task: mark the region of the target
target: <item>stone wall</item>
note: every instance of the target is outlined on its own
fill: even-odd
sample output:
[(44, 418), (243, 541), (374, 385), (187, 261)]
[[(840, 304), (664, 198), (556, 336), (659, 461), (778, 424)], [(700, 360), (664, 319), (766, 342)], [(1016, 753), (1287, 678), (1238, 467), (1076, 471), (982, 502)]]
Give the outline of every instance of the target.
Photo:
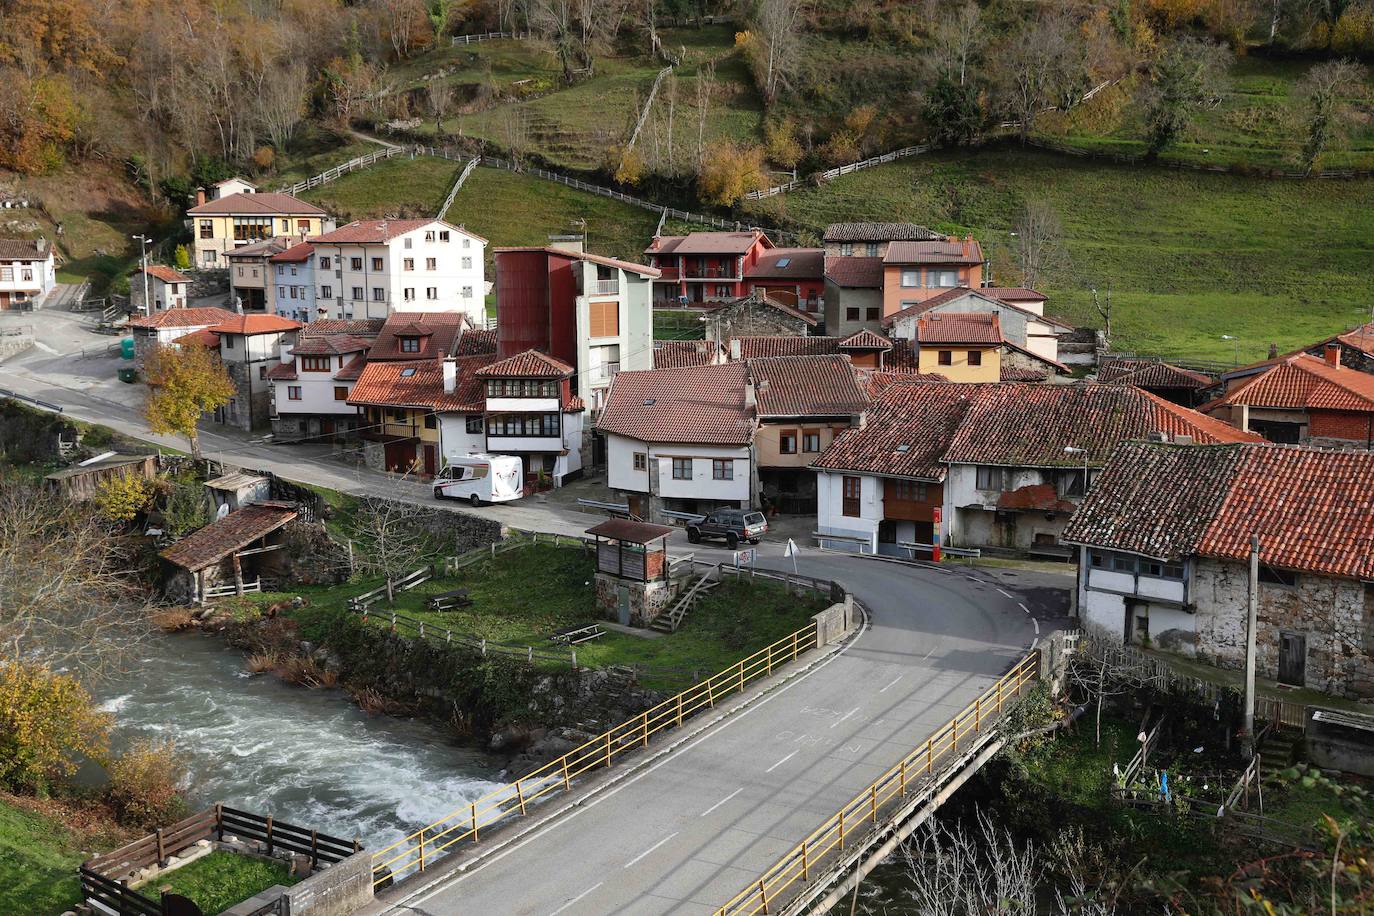
[(182, 272), (191, 278), (188, 298), (193, 299), (217, 295), (227, 296), (230, 288), (229, 273), (227, 269), (192, 269)]
[[(1260, 583), (1257, 637), (1257, 671), (1262, 678), (1277, 678), (1280, 635), (1283, 631), (1306, 636), (1306, 686), (1332, 694), (1350, 697), (1374, 697), (1374, 591), (1358, 581), (1299, 574), (1294, 587)], [(1245, 658), (1248, 568), (1245, 563), (1203, 559), (1196, 562), (1192, 595), (1197, 607), (1197, 657), (1225, 667), (1242, 668)]]
[(346, 581), (351, 573), (348, 549), (330, 537), (321, 523), (304, 521), (297, 519), (283, 529), (282, 546), (278, 558), (281, 565), (281, 577), (291, 585), (333, 585)]
[[(408, 524), (425, 532), (435, 550), (449, 556), (458, 556), (475, 549), (485, 547), (502, 539), (503, 529), (501, 523), (479, 515), (427, 506), (404, 503), (401, 507)], [(391, 501), (381, 497), (365, 497), (360, 500), (359, 512), (364, 512), (383, 507)]]
[(225, 407), (226, 425), (234, 426), (244, 431), (250, 431), (257, 426), (267, 424), (270, 417), (270, 397), (268, 391), (264, 390), (255, 394), (253, 390), (252, 376), (257, 370), (258, 364), (252, 363), (230, 362), (224, 366), (235, 388), (235, 394), (230, 404)]
[(364, 850), (326, 867), (286, 890), (284, 895), (289, 901), (288, 913), (292, 916), (348, 916), (373, 901), (372, 868), (372, 854)]
[(820, 648), (843, 639), (854, 625), (853, 598), (847, 595), (843, 601), (832, 605), (813, 617), (817, 627), (817, 647)]
[(32, 327), (17, 327), (15, 328), (7, 328), (4, 333), (0, 333), (0, 362), (29, 349), (33, 346), (34, 338)]
[(726, 342), (732, 336), (803, 336), (809, 333), (809, 325), (804, 319), (790, 315), (754, 297), (747, 297), (709, 312), (707, 318), (706, 339)]
[(629, 594), (629, 626), (646, 627), (671, 606), (677, 595), (669, 583), (663, 580), (640, 582), (625, 579), (599, 572), (595, 576), (596, 601), (606, 619), (619, 622), (620, 590), (623, 586)]

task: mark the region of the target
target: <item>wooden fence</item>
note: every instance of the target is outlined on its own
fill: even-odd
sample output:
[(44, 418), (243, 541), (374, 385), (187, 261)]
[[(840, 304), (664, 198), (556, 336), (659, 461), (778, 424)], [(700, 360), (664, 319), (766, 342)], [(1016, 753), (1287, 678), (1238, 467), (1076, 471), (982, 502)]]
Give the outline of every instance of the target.
[(673, 70), (671, 65), (661, 69), (654, 79), (650, 91), (638, 117), (634, 128), (625, 148), (625, 154), (629, 153), (634, 147), (645, 123), (663, 79)]
[(388, 146), (373, 152), (357, 157), (302, 181), (280, 189), (280, 193), (295, 195), (307, 190), (335, 180), (343, 175), (369, 166), (379, 161), (387, 160), (404, 152), (402, 147)]
[(442, 220), (453, 203), (456, 196), (468, 178), (480, 162), (480, 157), (474, 157), (467, 164), (457, 178), (436, 215), (436, 219)]
[(933, 149), (933, 144), (920, 144), (891, 151), (874, 157), (838, 167), (787, 182), (781, 185), (746, 193), (744, 198), (754, 200), (763, 199), (800, 188), (810, 183), (828, 181), (841, 176), (901, 159), (926, 153)]
[(521, 40), (530, 38), (531, 32), (510, 32), (499, 31), (479, 34), (467, 35), (457, 35), (451, 36), (451, 46), (463, 45), (490, 40), (503, 39)]

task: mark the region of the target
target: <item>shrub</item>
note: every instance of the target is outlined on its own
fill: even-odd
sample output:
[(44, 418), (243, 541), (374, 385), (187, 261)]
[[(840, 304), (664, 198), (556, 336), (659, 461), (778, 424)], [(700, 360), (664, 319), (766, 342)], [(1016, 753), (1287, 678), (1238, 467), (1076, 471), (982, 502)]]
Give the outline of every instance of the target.
[(77, 768), (77, 758), (83, 756), (102, 759), (107, 749), (111, 717), (93, 706), (91, 697), (74, 677), (53, 672), (41, 666), (11, 661), (0, 665), (0, 783), (13, 790), (36, 791), (45, 789), (52, 781), (71, 775)]
[(781, 167), (789, 169), (795, 168), (803, 155), (802, 147), (796, 138), (795, 123), (788, 118), (777, 122), (769, 122), (765, 124), (765, 144), (769, 160)]
[(173, 741), (137, 740), (109, 766), (109, 785), (106, 791), (107, 798), (121, 824), (134, 828), (149, 829), (174, 821), (184, 813), (186, 806), (178, 791), (188, 774), (186, 763), (177, 753)]
[(755, 146), (742, 147), (727, 140), (717, 140), (707, 149), (698, 179), (700, 195), (706, 202), (729, 207), (738, 203), (746, 193), (763, 187), (765, 183), (763, 168), (763, 148)]
[(131, 521), (148, 505), (151, 495), (151, 486), (146, 478), (132, 473), (123, 473), (107, 479), (98, 485), (94, 500), (101, 516), (110, 522), (123, 523)]
[(258, 169), (265, 171), (271, 168), (275, 160), (275, 151), (273, 147), (264, 145), (258, 148), (253, 155), (253, 162)]
[(211, 519), (210, 505), (203, 488), (197, 484), (172, 483), (164, 498), (162, 507), (163, 527), (166, 533), (174, 537), (181, 537), (206, 525)]
[(175, 265), (178, 270), (185, 270), (191, 268), (191, 260), (189, 252), (186, 245), (182, 244), (177, 246), (174, 253), (174, 261)]

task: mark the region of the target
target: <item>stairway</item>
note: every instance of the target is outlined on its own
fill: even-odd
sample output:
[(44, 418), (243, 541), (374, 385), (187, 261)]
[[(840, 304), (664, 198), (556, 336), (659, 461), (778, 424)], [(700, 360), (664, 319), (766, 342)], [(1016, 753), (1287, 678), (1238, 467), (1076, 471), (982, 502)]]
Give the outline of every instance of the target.
[(719, 580), (712, 579), (717, 569), (711, 567), (684, 592), (668, 611), (659, 615), (650, 623), (649, 628), (664, 633), (672, 633), (677, 630), (696, 601), (701, 597), (719, 585)]
[(1268, 779), (1276, 773), (1289, 767), (1295, 762), (1300, 741), (1300, 736), (1291, 730), (1281, 729), (1270, 729), (1266, 734), (1258, 750), (1261, 760), (1261, 779)]

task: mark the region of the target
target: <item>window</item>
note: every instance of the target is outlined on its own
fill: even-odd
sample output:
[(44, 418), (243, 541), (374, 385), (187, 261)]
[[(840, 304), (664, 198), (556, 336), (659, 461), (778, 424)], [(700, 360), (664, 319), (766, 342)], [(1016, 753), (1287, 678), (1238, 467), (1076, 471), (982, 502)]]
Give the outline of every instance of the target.
[(385, 293), (385, 289), (378, 287), (374, 287), (372, 290), (372, 301), (384, 301)]
[(959, 285), (959, 272), (955, 270), (932, 270), (927, 271), (927, 286), (931, 287), (946, 288), (951, 288)]
[(308, 234), (310, 229), (310, 223), (308, 219), (297, 221), (297, 232), (303, 234)]
[(301, 386), (288, 386), (288, 400), (301, 400)]
[(937, 356), (938, 365), (948, 366), (953, 364), (953, 353), (949, 350), (939, 350)]
[(1172, 564), (1146, 558), (1141, 558), (1138, 563), (1140, 575), (1158, 578), (1183, 579), (1183, 568), (1181, 564)]
[(866, 243), (866, 257), (877, 257), (879, 253), (879, 245), (875, 242)]
[(286, 291), (286, 287), (282, 286), (278, 286), (278, 299), (285, 299), (287, 294)]
[(371, 267), (373, 271), (382, 271), (384, 268), (383, 263), (383, 259), (379, 257), (373, 257), (371, 260)]
[(364, 297), (364, 291), (363, 287), (352, 287), (352, 298), (355, 300), (362, 300)]
[(913, 288), (920, 286), (920, 270), (901, 270), (900, 284), (902, 287)]
[(259, 271), (257, 267), (253, 267), (251, 271), (252, 278), (258, 278), (259, 274)]
[(635, 452), (633, 455), (633, 469), (636, 471), (643, 471), (647, 470), (647, 454), (644, 452)]
[(718, 480), (733, 480), (734, 461), (731, 459), (712, 459), (712, 467), (713, 479)]
[(797, 430), (782, 430), (779, 434), (779, 450), (780, 454), (797, 454)]
[(471, 269), (473, 262), (471, 257), (463, 257), (461, 260), (461, 269)]
[(437, 416), (433, 413), (426, 413), (424, 417), (424, 427), (427, 429), (435, 429), (437, 425)]
[(350, 390), (344, 386), (335, 386), (333, 390), (334, 392), (334, 400), (339, 401), (346, 401)]
[(213, 220), (204, 219), (199, 221), (199, 237), (202, 239), (209, 239), (213, 238)]
[(473, 294), (473, 287), (469, 286), (463, 286), (461, 292), (462, 298), (468, 299), (472, 298)]
[(437, 269), (437, 259), (432, 257), (426, 259), (426, 270), (433, 271)]
[(404, 258), (403, 261), (403, 271), (414, 271), (414, 258)]
[(321, 256), (319, 259), (319, 265), (320, 269), (325, 270), (331, 269), (332, 261), (330, 257), (326, 256)]
[(433, 230), (425, 231), (425, 242), (431, 242), (435, 241), (435, 233)]
[(260, 365), (258, 368), (258, 376), (260, 380), (265, 380), (267, 376), (267, 365)]
[(860, 508), (860, 502), (862, 478), (854, 476), (843, 476), (842, 481), (842, 514), (847, 517), (859, 517), (861, 513)]
[(891, 482), (890, 491), (894, 500), (917, 502), (925, 502), (927, 498), (927, 486), (924, 482), (901, 480)]
[(403, 288), (403, 301), (414, 301), (415, 297), (415, 292), (414, 288)]
[(203, 263), (209, 265), (215, 264), (217, 260), (217, 253), (212, 250), (205, 250), (202, 254)]
[(420, 338), (412, 336), (404, 336), (399, 338), (400, 344), (400, 351), (407, 353), (416, 353), (420, 352)]
[(331, 367), (330, 364), (330, 357), (326, 355), (307, 355), (301, 357), (301, 367), (302, 371), (329, 371)]
[(289, 234), (290, 230), (290, 219), (281, 219), (281, 231), (285, 234)]
[(978, 350), (970, 350), (967, 354), (968, 365), (973, 366), (978, 366), (982, 365), (982, 351)]
[(462, 240), (462, 248), (467, 249), (471, 247), (471, 240), (465, 236)]
[(241, 265), (237, 267), (237, 277), (244, 277), (244, 269)]
[(728, 298), (733, 294), (730, 286), (726, 284), (717, 284), (715, 287), (715, 297), (722, 299)]
[(869, 307), (866, 311), (866, 317), (868, 321), (878, 321), (880, 317), (880, 307)]
[(1292, 588), (1297, 586), (1297, 574), (1291, 571), (1274, 568), (1261, 563), (1259, 567), (1258, 579), (1261, 583)]
[(290, 289), (290, 299), (297, 299), (304, 298), (304, 287), (292, 286)]
[(465, 416), (465, 431), (469, 434), (482, 434), (484, 431), (484, 417), (479, 414), (473, 414)]
[(802, 451), (805, 453), (816, 453), (820, 452), (821, 435), (819, 431), (804, 431), (802, 438)]
[(439, 242), (446, 243), (450, 241), (450, 232), (446, 230), (441, 230), (439, 233)]
[(291, 275), (293, 277), (298, 275), (297, 271), (297, 267), (293, 265), (290, 269)]
[(672, 478), (680, 480), (691, 480), (693, 476), (692, 473), (692, 458), (672, 458)]
[(1132, 556), (1116, 555), (1112, 557), (1112, 567), (1114, 571), (1134, 573), (1136, 570), (1136, 559)]
[(285, 276), (285, 267), (282, 265), (277, 265), (276, 271), (278, 276)]
[(264, 240), (271, 236), (274, 223), (271, 217), (243, 216), (245, 217), (234, 216), (233, 222), (234, 241), (259, 241)]
[(785, 268), (790, 265), (791, 261), (791, 257), (784, 257), (779, 259), (776, 263), (776, 267), (781, 268)]
[(321, 297), (327, 299), (333, 297), (332, 287), (328, 285), (323, 285), (321, 288)]
[(407, 418), (406, 411), (399, 409), (393, 409), (391, 412), (391, 418), (393, 422), (404, 422)]
[(350, 259), (350, 266), (352, 270), (359, 271), (363, 269), (363, 259), (360, 257), (354, 257)]
[(976, 472), (976, 490), (999, 492), (1007, 488), (1007, 474), (1005, 468), (989, 466), (978, 466)]
[(852, 243), (841, 243), (841, 256), (852, 256), (854, 252), (854, 247)]
[(413, 239), (409, 237), (403, 238), (403, 246), (405, 249), (409, 249), (413, 248)]
[(852, 321), (856, 321), (860, 319), (860, 308), (856, 307), (846, 307), (846, 320)]
[(1090, 566), (1094, 568), (1105, 568), (1107, 564), (1107, 558), (1101, 551), (1088, 551), (1088, 557)]
[(230, 335), (225, 335), (222, 339), (225, 349), (234, 349), (235, 345), (235, 341), (234, 337)]
[(426, 298), (429, 300), (437, 300), (438, 296), (438, 292), (437, 287), (428, 287), (426, 290)]
[(615, 337), (619, 335), (618, 312), (618, 301), (596, 301), (589, 303), (589, 335), (594, 338)]
[(1082, 497), (1084, 493), (1084, 473), (1082, 469), (1058, 471), (1056, 483), (1060, 496)]

